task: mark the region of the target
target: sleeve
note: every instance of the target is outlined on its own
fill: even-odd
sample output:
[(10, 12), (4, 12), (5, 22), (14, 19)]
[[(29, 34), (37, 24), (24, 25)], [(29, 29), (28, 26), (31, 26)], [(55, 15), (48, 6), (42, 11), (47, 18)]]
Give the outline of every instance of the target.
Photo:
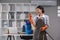
[(46, 16), (46, 23), (49, 27), (50, 24), (49, 23), (49, 16)]
[[(36, 16), (32, 18), (35, 24), (37, 23), (35, 23), (36, 21)], [(33, 30), (35, 30), (35, 28), (31, 23), (32, 29)]]
[(36, 22), (36, 17), (37, 16), (33, 17), (33, 21)]

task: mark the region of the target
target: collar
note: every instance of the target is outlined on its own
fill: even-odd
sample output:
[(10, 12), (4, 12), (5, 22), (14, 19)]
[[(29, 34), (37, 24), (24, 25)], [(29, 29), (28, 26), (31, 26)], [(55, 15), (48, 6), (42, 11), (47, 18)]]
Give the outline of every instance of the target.
[(38, 18), (45, 17), (44, 13), (43, 15), (39, 17), (37, 14), (37, 16)]

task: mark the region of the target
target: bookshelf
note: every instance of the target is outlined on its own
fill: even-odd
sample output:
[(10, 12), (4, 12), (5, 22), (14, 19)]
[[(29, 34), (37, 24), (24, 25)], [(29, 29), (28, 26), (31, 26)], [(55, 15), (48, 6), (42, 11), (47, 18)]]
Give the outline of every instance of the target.
[[(35, 14), (35, 11), (34, 12), (35, 8), (37, 6), (37, 4), (33, 4), (33, 3), (0, 3), (0, 29), (3, 29), (1, 30), (1, 34), (0, 34), (1, 35), (1, 34), (5, 34), (8, 31), (8, 28), (10, 30), (11, 33), (11, 30), (14, 31), (14, 34), (16, 32), (17, 34), (18, 32), (22, 32), (22, 28), (25, 23), (24, 20), (27, 20), (28, 17), (27, 17), (27, 15), (30, 12), (33, 13), (33, 15), (37, 15)], [(16, 29), (16, 30), (13, 30), (13, 29)], [(4, 33), (5, 32), (5, 33)], [(13, 33), (13, 32), (12, 33)]]
[[(27, 17), (28, 13), (30, 13), (30, 12), (33, 13), (33, 15), (37, 15), (35, 14), (35, 11), (34, 12), (35, 8), (37, 6), (37, 4), (33, 4), (33, 3), (0, 3), (0, 35), (1, 37), (5, 37), (4, 40), (7, 36), (6, 35), (9, 35), (9, 34), (6, 34), (6, 33), (8, 33), (9, 30), (10, 35), (13, 35), (13, 34), (18, 36), (15, 36), (16, 38), (15, 38), (17, 40), (17, 38), (19, 36), (18, 32), (22, 32), (22, 27), (23, 27), (23, 25), (25, 24), (24, 20), (27, 20), (28, 17)], [(13, 33), (11, 34), (11, 33)], [(6, 35), (5, 35), (6, 34)], [(21, 35), (21, 34), (20, 35)], [(3, 40), (3, 39), (2, 40)]]

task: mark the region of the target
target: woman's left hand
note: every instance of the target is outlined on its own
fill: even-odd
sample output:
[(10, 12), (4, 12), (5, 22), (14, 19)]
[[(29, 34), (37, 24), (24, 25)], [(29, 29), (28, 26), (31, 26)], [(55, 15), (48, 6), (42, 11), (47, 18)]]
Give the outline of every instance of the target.
[(46, 24), (44, 27), (40, 28), (41, 31), (45, 31), (48, 27)]

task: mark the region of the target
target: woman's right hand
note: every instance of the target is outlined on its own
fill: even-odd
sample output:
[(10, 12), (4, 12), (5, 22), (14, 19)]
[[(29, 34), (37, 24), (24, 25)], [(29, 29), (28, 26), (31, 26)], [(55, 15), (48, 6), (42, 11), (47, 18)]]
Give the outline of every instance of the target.
[(32, 18), (32, 14), (30, 12), (28, 15), (29, 20), (34, 27), (35, 25), (35, 23)]

